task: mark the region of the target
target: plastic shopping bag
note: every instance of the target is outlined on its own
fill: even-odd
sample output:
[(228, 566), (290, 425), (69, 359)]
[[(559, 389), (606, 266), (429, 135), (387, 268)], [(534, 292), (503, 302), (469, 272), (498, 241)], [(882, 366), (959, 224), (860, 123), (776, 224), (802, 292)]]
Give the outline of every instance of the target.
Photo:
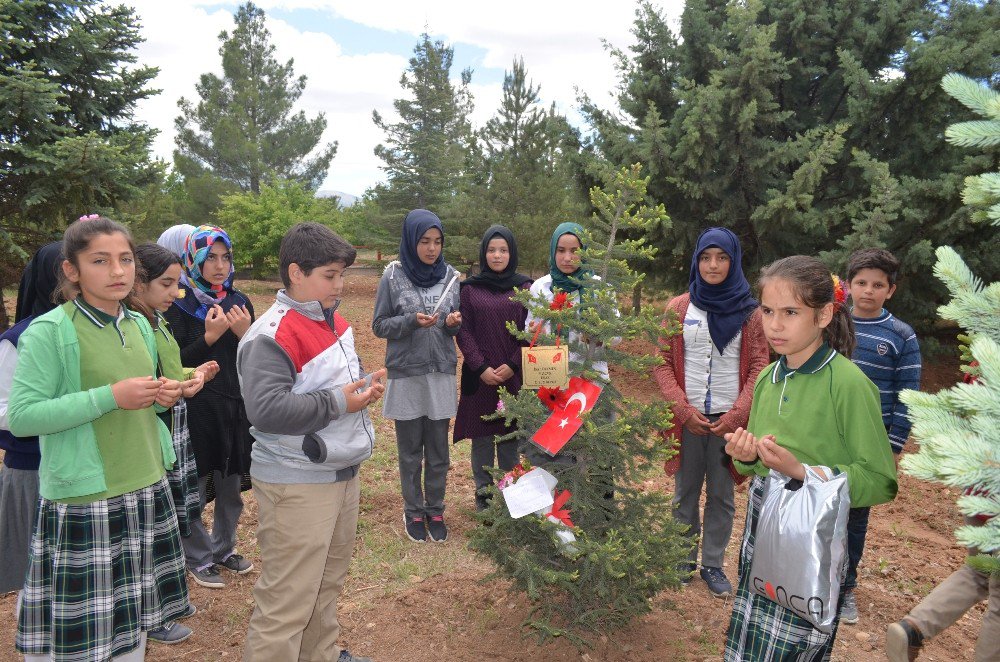
[(812, 623), (821, 632), (830, 633), (837, 609), (847, 554), (847, 524), (850, 502), (846, 473), (832, 477), (832, 471), (823, 467), (830, 479), (825, 481), (810, 467), (806, 465), (806, 476), (797, 489), (798, 482), (772, 469), (768, 477), (757, 523), (750, 579), (750, 590), (773, 601)]

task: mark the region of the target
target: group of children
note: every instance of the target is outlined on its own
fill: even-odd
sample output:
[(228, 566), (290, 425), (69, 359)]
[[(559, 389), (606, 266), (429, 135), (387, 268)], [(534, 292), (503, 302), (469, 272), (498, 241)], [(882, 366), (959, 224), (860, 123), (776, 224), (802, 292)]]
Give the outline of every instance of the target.
[[(173, 227), (154, 245), (135, 246), (127, 229), (103, 217), (84, 217), (68, 227), (63, 242), (40, 250), (26, 272), (23, 299), (42, 303), (0, 339), (0, 424), (11, 432), (1, 439), (6, 465), (0, 475), (5, 588), (22, 576), (17, 647), (29, 659), (142, 659), (147, 637), (170, 643), (191, 635), (177, 620), (195, 613), (188, 599), (185, 567), (199, 585), (224, 587), (220, 569), (243, 574), (253, 567), (236, 549), (236, 527), (249, 474), (258, 506), (261, 569), (244, 654), (246, 660), (313, 659), (366, 660), (338, 647), (337, 601), (354, 547), (360, 495), (359, 466), (372, 452), (376, 437), (366, 408), (384, 396), (383, 414), (395, 422), (406, 535), (415, 542), (447, 540), (444, 517), (449, 420), (458, 413), (454, 440), (472, 437), (477, 506), (484, 507), (492, 463), (508, 468), (517, 462), (517, 448), (492, 442), (503, 424), (483, 425), (482, 416), (494, 412), (500, 386), (514, 392), (520, 387), (520, 343), (506, 332), (507, 320), (522, 329), (532, 321), (511, 295), (526, 287), (539, 296), (580, 295), (583, 228), (561, 224), (552, 235), (549, 274), (534, 282), (517, 271), (517, 245), (509, 229), (493, 225), (482, 238), (479, 274), (463, 281), (443, 258), (444, 226), (433, 212), (414, 209), (404, 220), (398, 260), (388, 265), (378, 287), (372, 330), (387, 341), (385, 369), (366, 373), (354, 347), (354, 329), (336, 310), (355, 248), (320, 224), (298, 223), (283, 238), (278, 258), (284, 288), (258, 320), (248, 298), (233, 287), (232, 241), (219, 227)], [(895, 289), (898, 262), (885, 250), (858, 251), (848, 263), (847, 293), (817, 258), (794, 256), (773, 263), (760, 274), (758, 303), (742, 270), (739, 239), (723, 227), (703, 231), (692, 258), (689, 291), (667, 305), (682, 324), (682, 334), (665, 339), (654, 378), (673, 409), (680, 454), (666, 469), (676, 475), (675, 514), (701, 540), (701, 576), (716, 596), (734, 593), (722, 563), (735, 516), (734, 484), (753, 478), (725, 659), (828, 659), (837, 630), (824, 634), (790, 611), (750, 591), (748, 578), (765, 478), (772, 469), (800, 479), (809, 465), (822, 475), (846, 473), (850, 490), (849, 558), (839, 612), (842, 621), (857, 622), (853, 596), (870, 507), (893, 499), (897, 486), (893, 453), (900, 453), (910, 430), (898, 392), (919, 386), (920, 358), (913, 330), (883, 309)], [(29, 543), (8, 530), (10, 508), (35, 524)], [(456, 393), (456, 336), (464, 357), (461, 404)], [(5, 563), (18, 544), (31, 548), (22, 566)], [(205, 530), (200, 510), (215, 498), (213, 531)], [(55, 288), (66, 302), (45, 312)], [(708, 485), (704, 517), (698, 512), (702, 485)], [(698, 557), (696, 545), (684, 570), (693, 574)], [(31, 436), (39, 438), (40, 454), (32, 455)], [(30, 497), (34, 474), (40, 499)]]

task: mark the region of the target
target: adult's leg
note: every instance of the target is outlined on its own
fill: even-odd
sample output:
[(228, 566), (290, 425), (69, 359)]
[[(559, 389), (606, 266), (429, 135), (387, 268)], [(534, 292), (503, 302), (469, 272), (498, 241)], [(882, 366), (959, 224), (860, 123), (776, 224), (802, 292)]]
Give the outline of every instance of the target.
[(255, 607), (251, 618), (244, 651), (244, 661), (298, 660), (303, 642), (303, 634), (312, 619), (323, 580), (344, 494), (343, 484), (276, 484), (253, 480), (253, 490), (258, 503), (258, 537), (263, 568), (253, 591)]
[(421, 473), (424, 451), (423, 422), (427, 418), (421, 417), (416, 419), (395, 421), (395, 426), (402, 498), (404, 502), (404, 512), (408, 518), (423, 517), (424, 511), (424, 496), (421, 483)]
[(355, 544), (359, 511), (360, 479), (356, 477), (349, 481), (334, 484), (334, 501), (333, 510), (339, 514), (332, 535), (318, 595), (308, 624), (302, 636), (302, 643), (299, 660), (313, 662), (336, 659), (338, 649), (337, 642), (341, 630), (337, 616), (338, 599), (347, 575)]
[[(701, 534), (700, 501), (701, 490), (705, 480), (707, 453), (706, 447), (708, 435), (696, 435), (684, 428), (681, 435), (681, 466), (675, 477), (675, 490), (673, 499), (674, 511), (674, 519), (689, 526), (686, 535), (693, 538)], [(694, 542), (689, 558), (691, 563), (696, 563), (698, 558), (698, 543)]]
[[(702, 566), (722, 568), (726, 549), (731, 536), (735, 511), (734, 482), (728, 468), (728, 457), (725, 452), (725, 439), (708, 434), (704, 445), (705, 454), (706, 498), (702, 542)], [(695, 499), (697, 504), (697, 493)]]
[(424, 451), (425, 460), (424, 473), (424, 491), (426, 503), (425, 512), (428, 517), (442, 515), (445, 508), (444, 502), (447, 476), (449, 465), (449, 448), (448, 433), (449, 419), (432, 420), (425, 417), (423, 421)]

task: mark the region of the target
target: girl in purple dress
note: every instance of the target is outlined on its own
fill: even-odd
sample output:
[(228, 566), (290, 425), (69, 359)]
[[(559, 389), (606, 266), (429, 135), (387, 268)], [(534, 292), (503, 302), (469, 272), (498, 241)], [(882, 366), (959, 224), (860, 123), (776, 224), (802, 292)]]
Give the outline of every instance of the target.
[(528, 310), (521, 304), (510, 298), (519, 289), (529, 289), (532, 280), (517, 272), (518, 256), (516, 243), (511, 231), (501, 225), (493, 225), (484, 234), (480, 248), (480, 273), (461, 282), (460, 311), (464, 322), (456, 339), (464, 357), (461, 378), (461, 395), (454, 430), (454, 442), (467, 438), (472, 438), (471, 461), (476, 488), (476, 510), (484, 510), (487, 505), (486, 489), (494, 483), (487, 467), (498, 466), (506, 472), (518, 462), (517, 439), (495, 442), (495, 437), (505, 435), (512, 431), (502, 420), (483, 421), (482, 417), (496, 412), (501, 386), (516, 395), (521, 386), (521, 342), (508, 331), (506, 323), (512, 320), (523, 331)]

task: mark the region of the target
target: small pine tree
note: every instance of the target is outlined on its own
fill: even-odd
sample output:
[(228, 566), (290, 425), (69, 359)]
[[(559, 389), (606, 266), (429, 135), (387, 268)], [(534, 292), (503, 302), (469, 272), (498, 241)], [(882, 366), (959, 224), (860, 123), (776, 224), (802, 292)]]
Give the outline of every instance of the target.
[[(619, 628), (650, 609), (649, 599), (665, 587), (678, 587), (681, 575), (677, 568), (686, 560), (691, 546), (680, 525), (672, 521), (669, 497), (658, 490), (643, 490), (641, 478), (657, 471), (668, 450), (656, 432), (669, 427), (669, 404), (658, 400), (649, 404), (626, 398), (611, 383), (602, 383), (603, 391), (581, 427), (556, 459), (539, 465), (558, 479), (557, 490), (570, 490), (568, 506), (576, 538), (572, 549), (560, 546), (553, 535), (561, 526), (532, 515), (514, 520), (498, 492), (480, 518), (485, 524), (471, 534), (472, 548), (497, 563), (497, 576), (513, 579), (513, 590), (524, 591), (536, 607), (526, 623), (538, 632), (540, 639), (564, 635), (579, 644), (586, 642), (581, 635)], [(617, 316), (617, 292), (629, 292), (642, 277), (629, 269), (627, 259), (650, 256), (654, 250), (641, 239), (621, 241), (620, 234), (626, 230), (641, 231), (667, 218), (663, 206), (649, 207), (644, 204), (648, 179), (641, 179), (639, 164), (616, 172), (607, 190), (591, 189), (591, 201), (596, 211), (589, 229), (591, 239), (582, 254), (585, 268), (601, 280), (586, 279), (585, 294), (573, 309), (552, 311), (547, 301), (519, 294), (536, 316), (588, 340), (570, 345), (582, 362), (571, 362), (570, 374), (604, 382), (594, 369), (593, 360), (603, 358), (638, 374), (637, 379), (648, 380), (649, 371), (660, 359), (654, 356), (633, 356), (612, 346), (615, 339), (657, 338), (661, 332), (660, 319), (648, 306), (629, 316)], [(533, 390), (523, 389), (516, 398), (503, 393), (504, 414), (508, 422), (516, 420), (519, 428), (509, 436), (519, 439), (523, 453), (549, 413)], [(542, 335), (539, 342), (550, 345), (556, 338)]]
[[(1000, 281), (984, 286), (952, 248), (943, 245), (936, 252), (938, 260), (934, 272), (945, 284), (953, 298), (938, 311), (943, 318), (956, 321), (968, 332), (967, 357), (976, 363), (974, 382), (957, 385), (933, 395), (912, 391), (903, 394), (913, 425), (913, 434), (921, 442), (920, 452), (903, 457), (901, 467), (913, 476), (942, 483), (966, 491), (957, 503), (963, 514), (993, 516), (982, 526), (965, 526), (956, 531), (958, 541), (963, 545), (976, 547), (983, 553), (968, 562), (980, 572), (1000, 574)], [(954, 124), (946, 132), (946, 138), (956, 145), (991, 148), (1000, 145), (1000, 94), (961, 75), (949, 74), (941, 83), (946, 91), (969, 108), (985, 116), (986, 120)], [(967, 205), (984, 208), (977, 216), (1000, 226), (1000, 172), (967, 178), (963, 199)]]

